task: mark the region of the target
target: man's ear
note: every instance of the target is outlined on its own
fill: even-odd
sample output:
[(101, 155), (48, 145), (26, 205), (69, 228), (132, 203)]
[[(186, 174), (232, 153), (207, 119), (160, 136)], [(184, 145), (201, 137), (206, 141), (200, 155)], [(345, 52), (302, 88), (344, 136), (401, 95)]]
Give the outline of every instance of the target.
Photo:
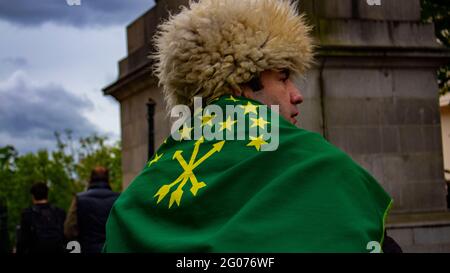
[(246, 98), (253, 99), (255, 98), (254, 93), (254, 92), (249, 86), (245, 85), (242, 88), (241, 86), (242, 92), (241, 96), (244, 96)]
[(242, 96), (246, 98), (254, 99), (254, 91), (247, 85), (241, 85), (240, 88), (242, 90), (239, 90), (233, 89), (233, 96), (239, 97), (237, 96)]
[(242, 91), (241, 90), (233, 89), (232, 91), (232, 95), (235, 97), (243, 96), (242, 95)]

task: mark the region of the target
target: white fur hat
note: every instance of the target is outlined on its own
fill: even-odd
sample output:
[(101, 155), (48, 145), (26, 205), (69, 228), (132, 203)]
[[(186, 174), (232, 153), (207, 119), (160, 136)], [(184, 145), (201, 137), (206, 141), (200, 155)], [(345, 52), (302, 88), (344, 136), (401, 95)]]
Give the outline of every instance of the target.
[(239, 85), (247, 82), (264, 70), (276, 70), (287, 69), (301, 74), (308, 68), (312, 58), (312, 40), (309, 34), (311, 28), (305, 23), (303, 16), (298, 14), (296, 5), (289, 0), (201, 0), (197, 2), (190, 2), (189, 7), (183, 7), (180, 13), (173, 15), (158, 27), (158, 31), (154, 38), (156, 52), (151, 56), (155, 61), (155, 74), (159, 79), (159, 84), (163, 85), (163, 90), (168, 107), (178, 104), (192, 105), (193, 96), (201, 96), (205, 99), (210, 99), (229, 93), (234, 89), (239, 89)]

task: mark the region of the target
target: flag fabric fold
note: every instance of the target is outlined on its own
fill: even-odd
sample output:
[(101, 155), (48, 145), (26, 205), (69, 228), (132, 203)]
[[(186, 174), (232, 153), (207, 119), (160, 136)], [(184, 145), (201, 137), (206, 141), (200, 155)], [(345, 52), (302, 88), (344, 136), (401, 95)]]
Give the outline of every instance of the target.
[[(300, 129), (277, 115), (279, 146), (275, 151), (263, 151), (263, 147), (271, 142), (258, 132), (255, 136), (247, 135), (243, 140), (209, 140), (204, 137), (188, 140), (194, 133), (194, 128), (180, 129), (180, 136), (187, 139), (177, 140), (169, 136), (141, 172), (121, 195), (112, 208), (106, 227), (105, 252), (259, 252), (369, 252), (367, 245), (371, 242), (382, 244), (384, 232), (384, 221), (392, 201), (390, 197), (370, 174), (342, 151), (328, 142), (319, 134)], [(272, 129), (275, 123), (268, 118), (258, 116), (258, 109), (264, 106), (255, 101), (240, 97), (224, 96), (213, 102), (225, 112), (227, 104), (241, 109), (247, 121), (246, 134), (252, 126), (262, 131)], [(233, 117), (224, 115), (216, 122), (213, 114), (203, 112), (203, 116), (192, 118), (192, 125), (198, 117), (202, 127), (211, 126), (223, 133), (240, 130)]]

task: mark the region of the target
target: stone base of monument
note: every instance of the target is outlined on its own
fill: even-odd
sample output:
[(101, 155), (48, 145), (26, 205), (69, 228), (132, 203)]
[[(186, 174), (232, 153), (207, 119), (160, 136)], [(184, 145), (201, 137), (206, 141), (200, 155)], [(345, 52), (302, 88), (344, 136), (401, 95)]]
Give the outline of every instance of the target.
[(387, 234), (395, 240), (402, 248), (404, 253), (433, 253), (450, 252), (450, 211), (446, 212), (409, 213), (405, 214), (392, 214), (388, 217), (387, 224)]

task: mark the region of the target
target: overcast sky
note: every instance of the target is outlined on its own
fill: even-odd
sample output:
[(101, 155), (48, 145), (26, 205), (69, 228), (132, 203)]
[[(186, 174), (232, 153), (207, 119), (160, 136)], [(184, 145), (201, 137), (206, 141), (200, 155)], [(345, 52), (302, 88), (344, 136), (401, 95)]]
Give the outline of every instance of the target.
[(101, 89), (117, 79), (117, 61), (126, 56), (126, 38), (125, 29), (128, 24), (147, 10), (154, 6), (154, 0), (80, 0), (80, 6), (66, 4), (78, 0), (0, 0), (0, 146), (13, 145), (22, 153), (44, 148), (53, 149), (55, 144), (53, 132), (71, 129), (76, 137), (97, 133), (109, 136), (113, 141), (120, 138), (119, 104), (112, 98), (103, 96)]

